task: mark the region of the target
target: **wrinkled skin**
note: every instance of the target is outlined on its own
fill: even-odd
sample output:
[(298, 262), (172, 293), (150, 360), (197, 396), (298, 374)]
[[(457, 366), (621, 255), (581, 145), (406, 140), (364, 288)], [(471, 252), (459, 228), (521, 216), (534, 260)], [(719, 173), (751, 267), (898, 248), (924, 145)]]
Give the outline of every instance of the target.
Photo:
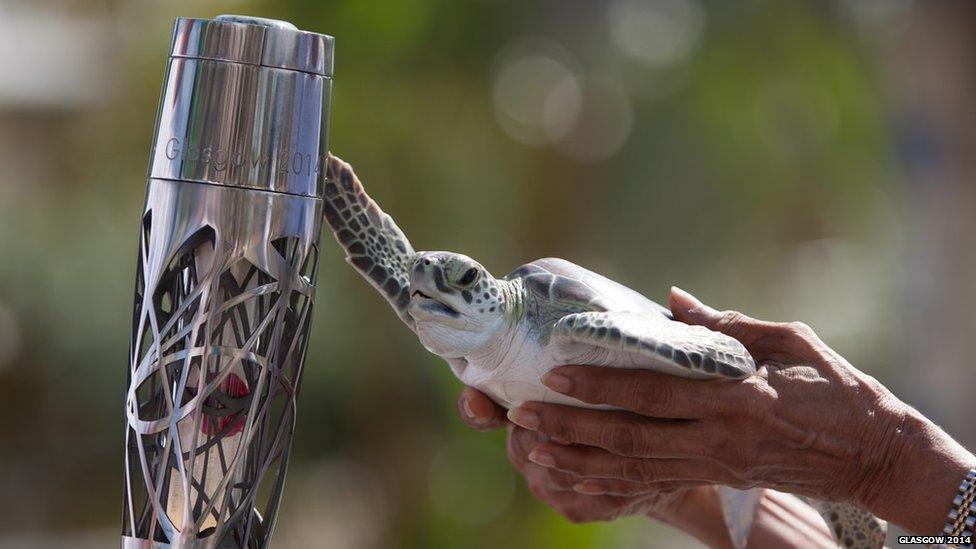
[(896, 440), (894, 433), (904, 428), (906, 409), (875, 380), (861, 373), (823, 344), (806, 325), (764, 323), (733, 314), (687, 317), (687, 310), (675, 310), (680, 319), (697, 320), (740, 339), (761, 365), (756, 375), (739, 383), (725, 384), (664, 380), (660, 374), (630, 370), (609, 371), (584, 367), (564, 367), (543, 380), (551, 388), (587, 402), (615, 405), (629, 411), (607, 413), (532, 403), (515, 412), (516, 423), (532, 426), (541, 433), (590, 448), (545, 445), (560, 469), (608, 479), (588, 482), (591, 491), (618, 492), (615, 479), (650, 480), (708, 480), (744, 489), (759, 485), (830, 501), (867, 501), (870, 497)]
[(637, 515), (662, 516), (668, 514), (682, 503), (690, 491), (695, 490), (684, 483), (678, 485), (668, 482), (642, 484), (630, 482), (632, 491), (626, 495), (589, 495), (573, 489), (586, 479), (577, 474), (565, 472), (533, 462), (537, 457), (532, 451), (549, 440), (549, 436), (522, 428), (507, 421), (504, 411), (483, 394), (473, 388), (464, 388), (458, 400), (460, 417), (472, 428), (483, 431), (506, 427), (508, 431), (507, 451), (510, 462), (525, 478), (529, 489), (537, 499), (551, 507), (568, 520), (575, 523), (613, 520), (621, 517)]
[[(670, 303), (675, 319), (726, 333), (742, 342), (761, 366), (756, 375), (738, 383), (693, 381), (646, 371), (568, 365), (549, 372), (541, 381), (550, 388), (588, 403), (615, 406), (624, 411), (603, 411), (532, 402), (510, 411), (508, 416), (517, 426), (510, 431), (509, 454), (537, 496), (573, 521), (602, 520), (630, 514), (667, 512), (704, 484), (724, 484), (739, 488), (766, 487), (824, 500), (851, 502), (918, 534), (938, 532), (955, 488), (976, 459), (940, 429), (897, 398), (873, 378), (858, 371), (801, 323), (774, 323), (755, 320), (733, 311), (717, 312), (679, 290), (672, 293)], [(503, 412), (484, 402), (468, 388), (462, 396), (462, 409), (491, 417), (482, 427), (498, 423)]]

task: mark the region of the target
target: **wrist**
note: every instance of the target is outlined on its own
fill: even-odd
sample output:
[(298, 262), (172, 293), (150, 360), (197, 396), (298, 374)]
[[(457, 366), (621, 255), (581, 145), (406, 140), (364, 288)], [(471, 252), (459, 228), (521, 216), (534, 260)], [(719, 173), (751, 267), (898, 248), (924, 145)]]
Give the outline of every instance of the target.
[(704, 486), (680, 492), (673, 500), (670, 505), (648, 513), (649, 517), (657, 519), (685, 532), (710, 547), (733, 547), (728, 534), (717, 486)]
[(857, 503), (880, 518), (899, 525), (917, 535), (933, 535), (941, 532), (947, 520), (948, 512), (959, 485), (968, 471), (976, 465), (976, 458), (941, 429), (912, 408), (900, 402), (902, 408), (898, 413), (897, 428), (891, 429), (890, 442), (882, 446), (887, 449), (883, 465), (875, 471), (867, 470), (868, 490)]
[[(747, 544), (751, 548), (777, 548), (787, 546), (826, 548), (836, 547), (836, 543), (820, 515), (811, 507), (790, 494), (766, 490), (756, 513)], [(710, 547), (733, 548), (725, 521), (717, 486), (709, 486), (686, 492), (674, 505), (649, 515), (673, 526), (691, 535)]]

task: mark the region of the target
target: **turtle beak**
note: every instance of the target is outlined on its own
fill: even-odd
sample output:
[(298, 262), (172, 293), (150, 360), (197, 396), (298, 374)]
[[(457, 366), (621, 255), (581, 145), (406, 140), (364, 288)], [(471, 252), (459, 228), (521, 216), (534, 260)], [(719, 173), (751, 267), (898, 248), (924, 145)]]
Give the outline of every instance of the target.
[(460, 318), (460, 313), (444, 301), (433, 282), (429, 272), (421, 266), (420, 270), (416, 269), (411, 273), (410, 286), (410, 302), (408, 306), (408, 311), (416, 320), (437, 320), (437, 317), (455, 319)]
[(451, 307), (435, 298), (431, 297), (419, 290), (414, 290), (411, 295), (408, 311), (416, 320), (434, 320), (438, 317), (444, 317), (452, 319), (459, 319), (460, 313)]

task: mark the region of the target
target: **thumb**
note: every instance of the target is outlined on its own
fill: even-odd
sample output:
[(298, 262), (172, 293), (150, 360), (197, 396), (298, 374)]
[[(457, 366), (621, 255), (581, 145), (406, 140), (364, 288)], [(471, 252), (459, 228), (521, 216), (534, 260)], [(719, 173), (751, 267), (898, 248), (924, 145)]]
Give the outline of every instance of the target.
[(461, 418), (469, 427), (481, 431), (491, 430), (505, 426), (507, 422), (505, 410), (483, 393), (471, 387), (465, 387), (460, 394), (458, 401), (458, 407)]
[(669, 305), (675, 319), (690, 325), (700, 325), (712, 330), (720, 332), (737, 339), (747, 346), (754, 342), (767, 333), (773, 327), (772, 323), (754, 319), (736, 311), (718, 311), (704, 304), (689, 293), (677, 287), (672, 286), (669, 298)]

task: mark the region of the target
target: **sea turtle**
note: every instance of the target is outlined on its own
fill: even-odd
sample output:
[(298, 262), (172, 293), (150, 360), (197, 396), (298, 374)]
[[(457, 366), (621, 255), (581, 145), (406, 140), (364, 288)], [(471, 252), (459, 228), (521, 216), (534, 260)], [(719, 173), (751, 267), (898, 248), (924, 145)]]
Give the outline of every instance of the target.
[[(500, 280), (492, 276), (481, 264), (464, 255), (445, 251), (416, 252), (392, 219), (369, 197), (348, 163), (329, 155), (323, 207), (326, 220), (346, 255), (346, 261), (383, 295), (427, 350), (445, 359), (460, 381), (485, 393), (504, 407), (516, 407), (527, 400), (593, 407), (544, 387), (539, 380), (548, 370), (567, 363), (629, 368), (646, 368), (688, 378), (742, 379), (755, 373), (757, 364), (739, 341), (720, 333), (673, 320), (668, 310), (630, 288), (561, 258), (540, 259), (519, 267)], [(811, 501), (844, 546), (874, 548), (884, 545), (884, 523), (862, 510), (847, 505)], [(758, 489), (742, 491), (723, 487), (721, 491), (725, 515), (734, 543), (744, 546), (763, 491)]]

